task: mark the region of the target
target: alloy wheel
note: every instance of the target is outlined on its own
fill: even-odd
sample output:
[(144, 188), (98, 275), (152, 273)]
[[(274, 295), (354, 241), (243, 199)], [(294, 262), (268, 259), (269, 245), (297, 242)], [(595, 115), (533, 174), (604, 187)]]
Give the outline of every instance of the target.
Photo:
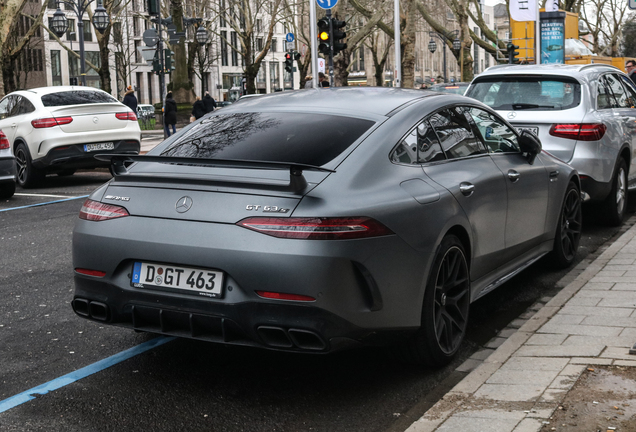
[(581, 201), (579, 193), (577, 189), (571, 189), (566, 196), (563, 207), (563, 211), (561, 217), (561, 244), (564, 257), (568, 260), (571, 260), (577, 252), (579, 240), (582, 232), (582, 216)]
[(452, 353), (461, 342), (466, 329), (469, 309), (469, 287), (468, 268), (465, 257), (461, 249), (455, 246), (448, 249), (439, 268), (435, 285), (434, 322), (436, 338), (441, 349), (446, 353)]
[(28, 163), (27, 156), (23, 148), (19, 147), (16, 151), (15, 158), (17, 169), (17, 176), (19, 184), (24, 184), (27, 179), (27, 173)]
[(617, 214), (622, 214), (623, 212), (626, 200), (626, 193), (627, 195), (626, 186), (627, 184), (626, 179), (626, 175), (625, 170), (621, 167), (617, 175), (616, 201)]

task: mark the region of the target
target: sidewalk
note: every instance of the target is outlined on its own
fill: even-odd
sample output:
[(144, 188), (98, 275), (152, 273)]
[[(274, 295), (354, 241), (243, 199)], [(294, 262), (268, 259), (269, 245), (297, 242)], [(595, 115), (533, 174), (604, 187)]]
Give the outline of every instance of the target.
[(419, 419), (408, 428), (406, 432), (474, 432), (603, 431), (636, 431), (636, 355), (628, 354), (636, 341), (636, 224), (621, 236), (580, 274), (529, 319), (476, 368)]
[(157, 145), (164, 140), (164, 134), (162, 130), (155, 130), (153, 131), (143, 131), (142, 134), (140, 154), (145, 154)]

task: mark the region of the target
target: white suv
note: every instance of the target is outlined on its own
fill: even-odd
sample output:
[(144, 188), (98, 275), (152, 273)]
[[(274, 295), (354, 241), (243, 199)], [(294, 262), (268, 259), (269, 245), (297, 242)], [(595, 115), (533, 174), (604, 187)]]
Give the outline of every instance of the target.
[(57, 86), (12, 92), (0, 101), (0, 129), (5, 134), (14, 155), (17, 168), (17, 183), (24, 187), (31, 187), (43, 179), (46, 173), (52, 172), (61, 175), (71, 175), (78, 169), (102, 167), (108, 167), (110, 163), (96, 160), (93, 156), (97, 153), (116, 153), (139, 154), (141, 134), (136, 115), (126, 106), (104, 91), (94, 88), (71, 86)]
[(584, 65), (504, 65), (491, 67), (474, 79), (465, 94), (490, 106), (517, 128), (530, 130), (539, 137), (545, 150), (576, 168), (580, 174), (585, 199), (599, 204), (602, 218), (610, 225), (619, 225), (625, 216), (628, 184), (636, 186), (636, 169), (632, 165), (636, 143), (636, 89), (628, 76), (615, 67), (598, 64)]

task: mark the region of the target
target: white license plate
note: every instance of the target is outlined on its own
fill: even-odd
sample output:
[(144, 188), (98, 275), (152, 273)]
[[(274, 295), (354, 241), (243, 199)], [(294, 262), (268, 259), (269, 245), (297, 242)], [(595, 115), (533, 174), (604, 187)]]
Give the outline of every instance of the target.
[(520, 133), (524, 130), (531, 132), (537, 136), (538, 136), (538, 127), (515, 127), (516, 130)]
[(206, 269), (185, 267), (163, 264), (140, 262), (134, 262), (131, 283), (138, 288), (145, 288), (148, 286), (170, 288), (186, 291), (209, 297), (220, 297), (222, 293), (223, 280), (224, 274), (220, 271)]
[(87, 152), (106, 150), (113, 150), (114, 148), (114, 143), (112, 142), (103, 142), (105, 143), (100, 143), (88, 144), (84, 145), (84, 150)]

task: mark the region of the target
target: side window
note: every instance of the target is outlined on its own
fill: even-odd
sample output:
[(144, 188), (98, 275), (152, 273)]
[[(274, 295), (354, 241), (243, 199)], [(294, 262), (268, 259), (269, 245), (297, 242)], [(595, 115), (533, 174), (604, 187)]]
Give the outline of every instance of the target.
[(10, 97), (6, 97), (0, 101), (0, 120), (1, 120), (8, 117), (8, 115), (9, 109), (8, 109)]
[(622, 83), (628, 96), (628, 104), (630, 108), (636, 107), (636, 90), (633, 83), (630, 78), (623, 75), (620, 75)]
[(457, 107), (448, 109), (444, 109), (430, 117), (430, 122), (438, 136), (442, 148), (449, 159), (459, 158), (469, 156), (487, 153), (487, 151), (479, 139), (474, 135), (469, 121), (463, 108)]
[(597, 86), (597, 109), (610, 109), (614, 104), (614, 99), (608, 84), (604, 75), (599, 80)]
[(445, 156), (435, 133), (428, 121), (424, 120), (409, 132), (400, 142), (390, 155), (391, 160), (394, 162), (408, 164), (416, 164), (444, 160)]
[(29, 113), (35, 111), (35, 108), (31, 102), (25, 97), (21, 97), (17, 109), (17, 115), (20, 115)]
[(609, 87), (614, 96), (615, 102), (612, 108), (629, 108), (631, 105), (628, 104), (628, 96), (624, 88), (621, 84), (616, 75), (612, 74), (608, 74), (605, 76)]
[(20, 103), (23, 98), (24, 97), (16, 95), (12, 97), (12, 101), (9, 104), (9, 117), (13, 117), (19, 115), (20, 113), (19, 114)]
[(477, 131), (489, 152), (494, 153), (511, 153), (520, 152), (520, 148), (517, 139), (517, 135), (503, 122), (491, 113), (478, 108), (471, 107), (468, 111), (472, 117), (477, 129)]

